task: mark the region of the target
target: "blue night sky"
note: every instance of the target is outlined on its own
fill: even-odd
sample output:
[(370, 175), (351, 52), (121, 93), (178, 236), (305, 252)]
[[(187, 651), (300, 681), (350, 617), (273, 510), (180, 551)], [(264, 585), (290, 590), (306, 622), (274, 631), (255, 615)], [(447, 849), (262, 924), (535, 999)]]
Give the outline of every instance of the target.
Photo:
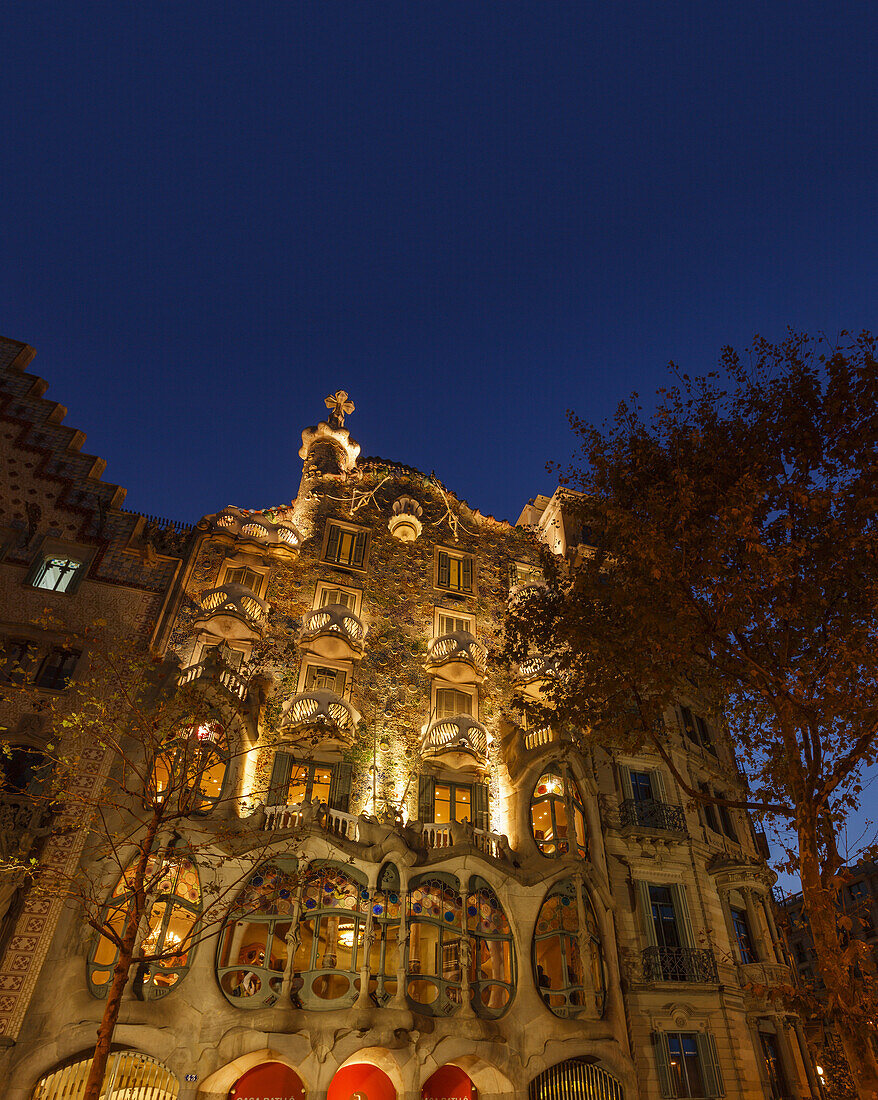
[(327, 392), (345, 387), (358, 405), (349, 425), (364, 451), (430, 470), (481, 510), (514, 520), (528, 497), (554, 487), (545, 462), (566, 459), (572, 450), (565, 409), (600, 422), (632, 388), (650, 395), (664, 380), (669, 358), (694, 374), (712, 369), (721, 345), (783, 336), (788, 326), (813, 332), (875, 327), (877, 65), (874, 57), (878, 12), (874, 3), (636, 2), (314, 0), (308, 3), (30, 3), (6, 5), (3, 20), (0, 332), (37, 347), (36, 369), (108, 466), (106, 477), (129, 488), (128, 507), (190, 521), (230, 503), (255, 508), (290, 500), (298, 487), (300, 430), (322, 416)]
[(106, 477), (129, 488), (128, 507), (191, 521), (228, 503), (257, 507), (290, 500), (297, 488), (301, 428), (322, 416), (324, 394), (342, 386), (358, 404), (349, 426), (366, 453), (396, 459), (435, 473), (475, 507), (514, 521), (527, 498), (553, 486), (544, 464), (571, 454), (566, 408), (600, 422), (631, 389), (652, 394), (671, 358), (693, 373), (712, 368), (721, 345), (783, 335), (787, 326), (824, 332), (875, 326), (877, 10), (871, 3), (482, 2), (149, 3), (31, 3), (3, 12), (1, 333), (37, 347), (36, 369), (108, 465)]

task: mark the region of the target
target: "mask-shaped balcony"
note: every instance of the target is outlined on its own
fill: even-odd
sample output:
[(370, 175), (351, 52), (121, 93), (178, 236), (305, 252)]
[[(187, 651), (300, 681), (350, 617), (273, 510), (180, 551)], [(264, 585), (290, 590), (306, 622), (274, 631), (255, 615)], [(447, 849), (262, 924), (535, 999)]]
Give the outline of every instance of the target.
[[(217, 688), (236, 704), (243, 702), (248, 693), (248, 681), (226, 662), (216, 648), (211, 648), (199, 664), (190, 665), (179, 673), (178, 683), (180, 687), (197, 682), (212, 688)], [(227, 650), (224, 645), (221, 650)]]
[(537, 654), (528, 658), (519, 665), (515, 675), (516, 682), (519, 689), (524, 695), (537, 701), (545, 702), (545, 690), (557, 676), (557, 656)]
[(523, 604), (531, 597), (539, 594), (546, 590), (546, 584), (544, 580), (529, 579), (512, 585), (509, 590), (507, 598), (507, 603), (510, 608), (515, 607), (519, 604)]
[(470, 633), (465, 631), (457, 631), (439, 637), (430, 643), (425, 661), (426, 669), (431, 673), (439, 673), (449, 682), (470, 684), (481, 682), (484, 677), (487, 654), (485, 647)]
[(355, 724), (359, 717), (348, 703), (332, 691), (315, 690), (294, 695), (286, 705), (281, 720), (282, 733), (294, 735), (297, 740), (309, 739), (316, 747), (325, 748), (336, 747), (349, 744)]
[(276, 546), (291, 552), (297, 551), (303, 541), (300, 533), (291, 522), (284, 517), (281, 522), (277, 522), (278, 512), (253, 512), (230, 506), (209, 519), (208, 523), (211, 528), (235, 537), (238, 541), (248, 541), (263, 546)]
[(202, 611), (192, 624), (197, 629), (207, 631), (216, 636), (241, 641), (253, 641), (261, 635), (267, 621), (269, 604), (243, 585), (232, 582), (204, 592), (201, 598)]
[(362, 656), (366, 631), (359, 618), (346, 606), (339, 604), (330, 604), (306, 613), (299, 636), (299, 645), (306, 652), (336, 660), (358, 659)]
[(458, 715), (439, 719), (430, 724), (424, 736), (422, 752), (424, 757), (442, 757), (444, 762), (460, 766), (485, 765), (487, 760), (487, 732), (484, 726), (469, 715)]

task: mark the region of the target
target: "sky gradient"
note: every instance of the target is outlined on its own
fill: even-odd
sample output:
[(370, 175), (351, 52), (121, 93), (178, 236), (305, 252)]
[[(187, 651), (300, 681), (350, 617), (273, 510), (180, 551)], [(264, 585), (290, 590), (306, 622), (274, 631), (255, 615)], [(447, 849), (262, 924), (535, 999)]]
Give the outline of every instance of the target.
[(348, 425), (365, 453), (399, 460), (434, 473), (475, 507), (514, 521), (529, 496), (553, 490), (545, 461), (569, 456), (568, 407), (599, 423), (632, 388), (652, 394), (672, 358), (691, 373), (711, 369), (721, 346), (783, 336), (788, 326), (813, 332), (874, 326), (878, 85), (873, 49), (878, 18), (874, 4), (687, 3), (403, 2), (72, 4), (34, 2), (5, 10), (3, 120), (1, 333), (37, 347), (36, 369), (108, 466), (105, 477), (129, 488), (128, 507), (192, 521), (229, 503), (257, 507), (289, 501), (298, 487), (300, 430), (322, 416), (324, 394), (345, 387), (358, 406)]

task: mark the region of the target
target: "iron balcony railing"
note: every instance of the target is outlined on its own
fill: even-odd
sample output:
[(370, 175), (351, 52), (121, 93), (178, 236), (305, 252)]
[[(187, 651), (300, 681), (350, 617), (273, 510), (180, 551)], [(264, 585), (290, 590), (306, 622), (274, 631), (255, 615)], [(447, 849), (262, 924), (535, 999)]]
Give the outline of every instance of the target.
[(686, 824), (685, 813), (682, 807), (670, 805), (663, 802), (651, 799), (645, 800), (625, 799), (620, 806), (620, 823), (622, 828), (641, 828), (679, 834), (686, 834)]
[(644, 949), (642, 957), (644, 980), (651, 982), (719, 983), (718, 972), (713, 950), (701, 948), (652, 946)]

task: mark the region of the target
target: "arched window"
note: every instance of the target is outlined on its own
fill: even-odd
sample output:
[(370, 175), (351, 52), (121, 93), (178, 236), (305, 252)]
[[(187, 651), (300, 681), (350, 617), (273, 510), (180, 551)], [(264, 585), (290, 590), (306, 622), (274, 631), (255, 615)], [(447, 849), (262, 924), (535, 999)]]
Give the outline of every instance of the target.
[(575, 1016), (584, 1010), (590, 1010), (601, 1016), (604, 1008), (606, 987), (603, 959), (596, 918), (588, 898), (572, 879), (566, 879), (552, 886), (539, 912), (534, 938), (533, 955), (535, 981), (542, 998), (553, 1013), (561, 1017)]
[(286, 963), (292, 916), (294, 912), (297, 884), (293, 874), (280, 866), (279, 861), (263, 865), (251, 877), (232, 908), (220, 936), (217, 951), (217, 974), (221, 990), (230, 1002), (237, 1007), (250, 1009), (274, 1005), (280, 993)]
[[(147, 914), (149, 930), (136, 950), (136, 956), (144, 959), (136, 974), (134, 988), (137, 995), (145, 999), (162, 997), (181, 980), (189, 968), (193, 949), (190, 940), (193, 925), (201, 909), (201, 892), (197, 868), (191, 860), (180, 852), (149, 858), (144, 879), (146, 892), (153, 898)], [(109, 934), (100, 934), (89, 955), (87, 972), (89, 987), (95, 996), (105, 998), (120, 949), (111, 936), (122, 937), (133, 900), (132, 892), (136, 860), (127, 869), (120, 879), (104, 910), (102, 924)]]
[[(137, 1051), (123, 1050), (109, 1053), (104, 1082), (108, 1085), (112, 1082), (112, 1097), (147, 1097), (151, 1100), (177, 1100), (180, 1088), (178, 1078), (160, 1062), (152, 1057)], [(79, 1100), (84, 1094), (92, 1063), (91, 1052), (87, 1057), (71, 1062), (41, 1077), (34, 1088), (31, 1100)]]
[(509, 923), (493, 889), (482, 879), (473, 876), (470, 883), (466, 914), (467, 928), (470, 938), (470, 975), (471, 997), (474, 1009), (481, 1016), (497, 1017), (503, 1014), (511, 1002), (514, 991), (514, 948)]
[(380, 874), (377, 887), (372, 898), (372, 936), (369, 960), (369, 994), (378, 1005), (386, 1005), (397, 993), (397, 974), (399, 962), (399, 935), (401, 908), (399, 872), (395, 866), (388, 864)]
[(588, 852), (586, 827), (582, 799), (576, 782), (567, 765), (553, 764), (537, 781), (531, 801), (531, 821), (534, 838), (540, 850), (544, 855), (554, 858), (567, 854), (571, 851), (571, 840), (580, 857), (585, 858)]
[(299, 940), (294, 963), (296, 975), (295, 989), (301, 1005), (306, 1008), (327, 1009), (352, 1004), (357, 996), (359, 984), (358, 979), (362, 958), (365, 924), (369, 895), (365, 878), (353, 869), (327, 863), (311, 866), (303, 885), (301, 913), (298, 932)]
[(462, 902), (457, 881), (453, 876), (438, 873), (414, 881), (408, 896), (408, 913), (409, 935), (407, 969), (407, 994), (414, 1007), (429, 1014), (443, 1016), (452, 1015), (461, 1003), (461, 971), (460, 944), (462, 932)]
[(188, 810), (207, 814), (221, 801), (228, 765), (228, 744), (225, 730), (219, 721), (210, 721), (190, 727), (169, 739), (156, 758), (153, 768), (150, 786), (151, 797), (158, 802), (178, 792), (182, 804), (188, 801)]

